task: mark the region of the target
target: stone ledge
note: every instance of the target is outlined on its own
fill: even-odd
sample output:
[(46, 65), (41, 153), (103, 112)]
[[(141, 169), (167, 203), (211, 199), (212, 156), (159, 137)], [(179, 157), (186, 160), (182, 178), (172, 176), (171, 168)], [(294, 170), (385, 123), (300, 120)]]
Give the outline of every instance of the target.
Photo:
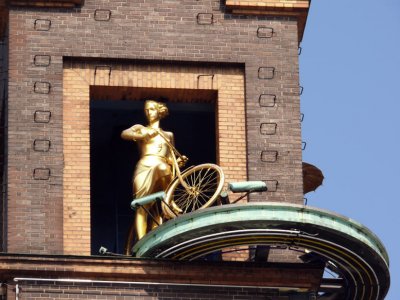
[(305, 9), (309, 8), (310, 2), (309, 0), (256, 0), (258, 1), (252, 0), (246, 1), (230, 0), (226, 0), (226, 8), (234, 8), (255, 9), (253, 8), (265, 9), (267, 10), (272, 8), (278, 9), (282, 8), (283, 9)]
[(214, 285), (260, 287), (273, 288), (279, 287), (296, 288), (315, 292), (319, 286), (324, 266), (318, 264), (280, 263), (221, 262), (208, 262), (200, 261), (196, 262), (161, 260), (155, 260), (90, 256), (57, 256), (14, 254), (0, 254), (0, 281), (10, 281), (17, 277), (36, 277), (53, 279), (60, 278), (69, 278), (99, 280), (135, 281), (146, 282), (155, 282), (177, 284), (210, 284)]
[(8, 0), (9, 4), (13, 6), (17, 6), (42, 7), (74, 7), (83, 5), (84, 1), (85, 0)]

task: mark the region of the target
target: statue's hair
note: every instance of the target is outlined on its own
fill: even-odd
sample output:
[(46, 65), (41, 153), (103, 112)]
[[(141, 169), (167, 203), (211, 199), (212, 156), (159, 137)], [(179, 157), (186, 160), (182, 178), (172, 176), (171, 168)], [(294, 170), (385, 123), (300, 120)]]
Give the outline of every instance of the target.
[(167, 116), (168, 116), (169, 112), (167, 107), (166, 104), (162, 103), (163, 102), (158, 102), (154, 100), (146, 100), (145, 105), (148, 103), (153, 103), (155, 104), (159, 114), (160, 119), (162, 119)]

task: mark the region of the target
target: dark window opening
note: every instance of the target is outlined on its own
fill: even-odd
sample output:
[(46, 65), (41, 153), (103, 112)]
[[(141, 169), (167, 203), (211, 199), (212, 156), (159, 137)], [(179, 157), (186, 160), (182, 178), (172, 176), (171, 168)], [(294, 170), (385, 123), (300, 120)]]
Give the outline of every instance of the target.
[(179, 90), (177, 95), (185, 95), (187, 99), (177, 99), (182, 102), (174, 102), (166, 100), (164, 95), (172, 96), (174, 89), (168, 89), (168, 93), (163, 93), (161, 89), (154, 89), (155, 93), (140, 99), (143, 95), (143, 90), (138, 89), (142, 93), (133, 93), (137, 98), (133, 97), (116, 99), (114, 93), (111, 100), (99, 100), (91, 89), (90, 114), (90, 167), (91, 197), (91, 247), (93, 255), (97, 254), (100, 246), (106, 247), (110, 252), (123, 253), (128, 230), (133, 220), (134, 213), (130, 206), (132, 200), (132, 175), (136, 164), (139, 159), (139, 153), (135, 142), (126, 141), (121, 139), (120, 135), (123, 130), (135, 124), (147, 125), (143, 110), (145, 99), (153, 99), (165, 102), (169, 108), (170, 114), (160, 122), (163, 129), (174, 133), (176, 147), (179, 152), (189, 157), (189, 161), (186, 167), (208, 162), (216, 163), (216, 91), (208, 91), (203, 93), (203, 103), (199, 98), (195, 103), (193, 97), (197, 97), (200, 93), (193, 93), (191, 98), (190, 93)]

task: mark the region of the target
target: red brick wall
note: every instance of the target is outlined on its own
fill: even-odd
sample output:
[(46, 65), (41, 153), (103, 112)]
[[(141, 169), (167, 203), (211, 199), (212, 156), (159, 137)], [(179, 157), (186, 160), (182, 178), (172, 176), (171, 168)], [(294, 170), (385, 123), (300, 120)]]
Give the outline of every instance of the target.
[[(69, 299), (101, 299), (114, 300), (137, 299), (143, 300), (158, 299), (173, 299), (177, 300), (188, 299), (194, 300), (199, 299), (204, 300), (208, 299), (245, 300), (290, 300), (292, 292), (280, 292), (276, 289), (272, 288), (253, 288), (231, 287), (203, 286), (151, 284), (132, 284), (118, 283), (114, 284), (108, 283), (84, 283), (80, 282), (74, 283), (64, 283), (42, 282), (22, 282), (19, 285), (19, 299), (41, 300), (46, 299)], [(312, 299), (310, 293), (298, 293), (295, 299)], [(15, 299), (15, 294), (9, 287), (8, 292), (7, 299)]]
[[(249, 16), (245, 17), (235, 16), (225, 13), (220, 1), (210, 0), (199, 1), (193, 0), (163, 2), (152, 0), (146, 0), (139, 3), (131, 1), (87, 0), (82, 8), (72, 9), (11, 9), (10, 16), (9, 126), (8, 207), (7, 241), (9, 252), (48, 253), (63, 253), (63, 127), (63, 56), (143, 60), (205, 62), (217, 65), (222, 62), (243, 64), (245, 69), (246, 126), (247, 144), (247, 173), (250, 180), (266, 180), (271, 186), (271, 191), (263, 195), (254, 195), (250, 201), (278, 201), (302, 203), (301, 144), (299, 114), (297, 38), (297, 23), (294, 18)], [(262, 94), (276, 94), (276, 101), (267, 96), (261, 96), (261, 106), (259, 99)], [(42, 152), (33, 146), (35, 141), (43, 148), (48, 152)], [(273, 28), (273, 36), (269, 37), (269, 27)]]
[(0, 251), (3, 251), (3, 241), (5, 220), (4, 209), (6, 193), (6, 185), (5, 181), (6, 175), (6, 155), (7, 151), (6, 134), (7, 121), (6, 120), (7, 92), (8, 59), (8, 38), (6, 30), (0, 33)]
[(286, 297), (293, 291), (310, 293), (318, 289), (323, 271), (323, 264), (267, 264), (224, 262), (155, 260), (132, 259), (111, 257), (95, 257), (30, 255), (2, 254), (0, 258), (0, 279), (2, 283), (6, 283), (8, 298), (15, 299), (16, 282), (19, 289), (19, 299), (36, 299), (40, 297), (54, 299), (64, 298), (75, 299), (85, 298), (90, 299), (120, 299), (124, 296), (130, 299), (140, 299), (150, 297), (157, 299), (199, 299), (257, 299), (257, 295), (269, 300), (268, 296), (277, 296)]

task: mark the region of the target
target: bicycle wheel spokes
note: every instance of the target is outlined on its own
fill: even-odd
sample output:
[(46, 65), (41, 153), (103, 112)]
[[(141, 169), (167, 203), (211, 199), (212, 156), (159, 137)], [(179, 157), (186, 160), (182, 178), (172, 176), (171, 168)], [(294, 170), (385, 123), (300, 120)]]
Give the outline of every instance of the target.
[(189, 183), (186, 179), (185, 182), (188, 186), (189, 190), (188, 190), (184, 188), (179, 185), (176, 189), (175, 193), (174, 194), (174, 201), (182, 210), (185, 213), (193, 210), (194, 203), (196, 202), (196, 199), (191, 191), (193, 187)]
[[(218, 176), (213, 176), (215, 177), (210, 178), (204, 183), (200, 186), (201, 191), (202, 190), (215, 189), (218, 184), (219, 178)], [(215, 174), (214, 174), (212, 175), (217, 175)]]
[[(184, 172), (181, 177), (183, 182), (177, 179), (173, 182), (167, 192), (167, 202), (171, 203), (172, 200), (184, 213), (207, 207), (211, 205), (215, 201), (222, 189), (224, 176), (220, 167), (212, 164), (202, 164), (194, 167)], [(174, 218), (170, 213), (169, 217)]]
[(212, 168), (207, 168), (203, 173), (205, 174), (201, 174), (202, 169), (199, 173), (200, 179), (198, 185), (200, 186), (204, 184), (206, 182), (212, 178), (216, 171), (211, 169)]

